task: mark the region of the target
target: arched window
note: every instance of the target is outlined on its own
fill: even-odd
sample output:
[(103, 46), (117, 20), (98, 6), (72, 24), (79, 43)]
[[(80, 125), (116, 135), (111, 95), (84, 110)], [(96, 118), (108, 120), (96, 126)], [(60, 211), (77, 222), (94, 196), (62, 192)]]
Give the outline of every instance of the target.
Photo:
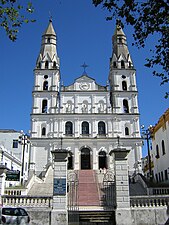
[(89, 133), (89, 123), (85, 121), (83, 122), (82, 123), (82, 135), (88, 135)]
[(38, 68), (41, 68), (41, 62), (38, 63)]
[(44, 81), (43, 86), (43, 90), (48, 90), (48, 81)]
[(126, 81), (122, 81), (122, 88), (123, 90), (127, 90), (127, 82)]
[(47, 43), (50, 43), (50, 38), (47, 38)]
[(54, 61), (53, 64), (53, 68), (56, 68), (56, 61)]
[(123, 101), (123, 109), (124, 113), (129, 113), (128, 101), (125, 99)]
[(159, 148), (157, 144), (156, 147), (156, 158), (158, 159), (160, 157), (159, 154)]
[(125, 127), (125, 135), (129, 135), (129, 128), (127, 127)]
[(113, 63), (113, 68), (117, 68), (117, 65), (115, 61)]
[(73, 133), (73, 126), (72, 122), (68, 121), (67, 123), (66, 121), (65, 128), (65, 134), (68, 135), (72, 135)]
[(122, 38), (118, 38), (119, 43), (122, 44)]
[(105, 135), (106, 134), (105, 127), (105, 123), (102, 121), (101, 120), (98, 124), (98, 134), (101, 135)]
[(46, 128), (44, 126), (42, 129), (42, 136), (45, 136), (46, 134)]
[(47, 113), (47, 100), (44, 99), (42, 102), (42, 113)]
[(164, 155), (166, 153), (165, 150), (165, 144), (163, 139), (162, 142), (162, 154)]
[(49, 63), (47, 60), (45, 63), (45, 69), (48, 69)]
[(125, 68), (125, 64), (123, 60), (121, 60), (121, 68)]

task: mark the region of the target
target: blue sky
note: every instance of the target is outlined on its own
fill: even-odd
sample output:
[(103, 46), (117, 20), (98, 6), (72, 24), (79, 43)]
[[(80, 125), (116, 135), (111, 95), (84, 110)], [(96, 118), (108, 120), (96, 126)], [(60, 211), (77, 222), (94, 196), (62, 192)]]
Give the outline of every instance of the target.
[[(52, 15), (53, 21), (53, 25), (57, 34), (57, 46), (61, 69), (61, 79), (65, 85), (72, 83), (76, 78), (82, 75), (83, 69), (81, 66), (84, 62), (89, 65), (86, 72), (99, 83), (105, 85), (108, 79), (109, 69), (109, 59), (112, 53), (112, 44), (111, 40), (115, 27), (115, 21), (106, 21), (107, 11), (100, 8), (96, 8), (92, 5), (91, 0), (45, 0), (43, 1), (37, 0), (32, 2), (34, 2), (35, 12), (33, 17), (36, 19), (36, 23), (24, 25), (20, 30), (17, 41), (13, 44), (7, 37), (1, 28), (0, 46), (1, 44), (1, 58), (0, 62), (1, 74), (1, 87), (0, 91), (1, 97), (1, 109), (0, 114), (1, 122), (0, 129), (7, 129), (24, 130), (26, 133), (30, 128), (30, 117), (32, 102), (32, 92), (34, 80), (33, 71), (37, 57), (39, 53), (41, 42), (41, 36), (45, 30), (48, 24), (50, 14)], [(168, 89), (169, 85), (160, 86), (160, 79), (152, 76), (152, 71), (144, 66), (145, 60), (149, 54), (148, 49), (155, 44), (156, 36), (147, 41), (147, 47), (139, 50), (134, 46), (132, 46), (132, 27), (125, 26), (124, 31), (127, 37), (129, 50), (137, 72), (136, 76), (139, 94), (138, 98), (140, 111), (140, 124), (148, 125), (155, 125), (160, 117), (166, 110), (169, 106), (169, 99), (164, 99), (164, 94)]]

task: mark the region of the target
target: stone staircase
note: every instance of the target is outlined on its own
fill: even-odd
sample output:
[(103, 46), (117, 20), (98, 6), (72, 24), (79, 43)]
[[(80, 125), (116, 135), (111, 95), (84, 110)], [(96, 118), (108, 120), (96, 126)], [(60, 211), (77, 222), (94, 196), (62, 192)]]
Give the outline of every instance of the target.
[(78, 174), (79, 183), (78, 188), (79, 206), (100, 206), (100, 200), (99, 193), (98, 184), (96, 180), (96, 178), (95, 171), (91, 170), (80, 170)]

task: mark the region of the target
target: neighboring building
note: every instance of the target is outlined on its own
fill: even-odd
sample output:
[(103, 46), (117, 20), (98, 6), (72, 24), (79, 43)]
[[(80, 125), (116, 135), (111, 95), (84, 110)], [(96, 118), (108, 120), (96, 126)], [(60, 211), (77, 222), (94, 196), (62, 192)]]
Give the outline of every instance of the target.
[(152, 129), (152, 149), (153, 159), (154, 169), (153, 167), (154, 177), (155, 180), (158, 184), (158, 182), (169, 183), (169, 107), (166, 112), (161, 116), (158, 122)]
[[(6, 149), (2, 146), (0, 146), (0, 166), (5, 166), (7, 171), (11, 171), (11, 170), (16, 172), (18, 171), (22, 172), (21, 171), (22, 164), (20, 160), (12, 154), (11, 153), (11, 152)], [(5, 187), (8, 187), (18, 185), (20, 184), (20, 180), (18, 181), (7, 181), (6, 179), (5, 183)]]
[[(28, 143), (27, 138), (25, 139), (25, 143), (23, 138), (28, 136), (26, 135), (24, 135), (22, 131), (17, 131), (10, 129), (1, 129), (0, 132), (0, 144), (11, 156), (12, 157), (16, 158), (20, 164), (22, 161), (22, 164), (20, 168), (21, 174), (21, 180), (23, 175), (23, 180), (25, 181), (28, 179), (29, 163), (30, 148), (30, 144)], [(14, 169), (11, 160), (11, 166), (9, 162), (8, 165), (8, 169), (12, 170)], [(23, 165), (23, 170), (22, 168)], [(24, 157), (24, 161), (23, 159)]]
[(97, 170), (105, 168), (114, 168), (114, 159), (110, 157), (109, 152), (119, 145), (131, 151), (128, 157), (129, 173), (132, 174), (141, 170), (142, 144), (142, 140), (140, 134), (139, 118), (138, 95), (135, 70), (133, 64), (127, 45), (126, 37), (122, 29), (118, 23), (112, 41), (113, 49), (110, 62), (109, 85), (100, 85), (85, 72), (85, 64), (84, 67), (84, 73), (74, 81), (74, 83), (68, 86), (61, 86), (60, 75), (60, 61), (57, 53), (56, 44), (56, 35), (51, 20), (48, 26), (42, 37), (41, 47), (34, 72), (35, 80), (33, 91), (33, 104), (31, 118), (32, 125), (31, 130), (31, 145), (30, 172), (40, 175), (52, 161), (51, 151), (62, 147), (71, 151), (73, 156), (69, 157), (68, 169), (81, 170), (90, 169)]

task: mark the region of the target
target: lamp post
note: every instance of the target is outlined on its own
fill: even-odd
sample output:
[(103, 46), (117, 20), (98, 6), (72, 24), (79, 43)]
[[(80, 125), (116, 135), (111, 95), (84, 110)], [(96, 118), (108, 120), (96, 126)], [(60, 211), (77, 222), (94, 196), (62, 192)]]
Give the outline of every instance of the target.
[(146, 129), (144, 129), (144, 125), (141, 126), (142, 134), (142, 138), (146, 140), (147, 144), (148, 158), (148, 165), (150, 178), (150, 182), (154, 181), (153, 180), (152, 168), (151, 163), (151, 157), (150, 150), (150, 146), (149, 142), (152, 137), (151, 135), (151, 131), (152, 125), (151, 125)]
[(23, 146), (22, 151), (22, 160), (21, 175), (21, 185), (23, 185), (24, 170), (25, 158), (25, 148), (30, 142), (28, 138), (28, 135), (26, 134), (22, 131), (20, 132), (22, 133), (19, 137), (19, 144), (21, 144)]

